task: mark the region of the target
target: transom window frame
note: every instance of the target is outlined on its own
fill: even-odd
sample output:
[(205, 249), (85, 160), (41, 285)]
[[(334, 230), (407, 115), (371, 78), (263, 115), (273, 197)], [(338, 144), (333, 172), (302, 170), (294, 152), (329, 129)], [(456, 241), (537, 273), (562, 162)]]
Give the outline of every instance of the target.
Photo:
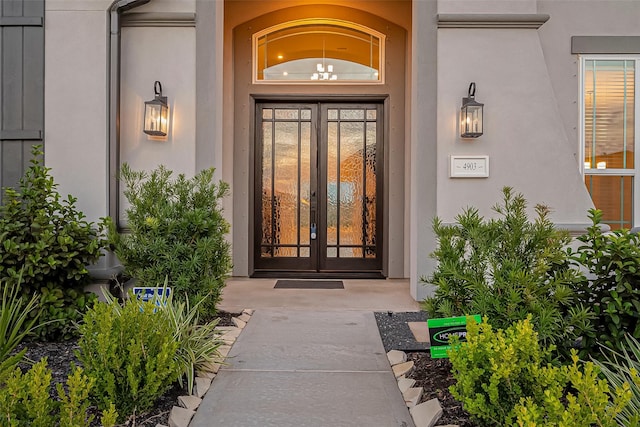
[[(591, 54), (587, 55), (579, 55), (579, 103), (580, 107), (579, 116), (579, 169), (584, 183), (587, 176), (628, 176), (633, 178), (631, 228), (640, 225), (640, 171), (637, 171), (640, 167), (640, 54)], [(586, 61), (635, 61), (634, 88), (635, 105), (634, 110), (634, 133), (633, 137), (634, 149), (634, 168), (612, 168), (598, 169), (597, 166), (585, 169), (586, 139), (586, 131), (585, 114), (586, 110), (585, 99), (585, 87)]]
[[(354, 22), (331, 18), (308, 18), (289, 21), (274, 25), (257, 32), (252, 35), (252, 83), (260, 85), (307, 85), (316, 86), (321, 85), (325, 86), (344, 85), (384, 85), (386, 80), (385, 63), (386, 39), (386, 35), (369, 27)], [(379, 58), (380, 66), (378, 70), (379, 76), (379, 80), (347, 80), (325, 81), (296, 79), (286, 80), (260, 80), (257, 78), (258, 74), (258, 42), (259, 38), (265, 35), (282, 29), (308, 25), (323, 25), (323, 24), (343, 27), (352, 29), (366, 33), (379, 38)]]

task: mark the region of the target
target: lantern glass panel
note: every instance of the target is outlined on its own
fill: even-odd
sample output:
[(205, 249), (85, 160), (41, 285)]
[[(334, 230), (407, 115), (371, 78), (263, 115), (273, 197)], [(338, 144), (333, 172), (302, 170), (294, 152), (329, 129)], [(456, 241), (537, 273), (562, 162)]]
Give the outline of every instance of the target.
[(473, 104), (462, 106), (460, 120), (460, 135), (463, 137), (471, 137), (475, 138), (483, 134), (483, 105), (479, 103), (471, 103)]
[(167, 136), (168, 118), (168, 107), (162, 103), (154, 100), (145, 103), (145, 113), (144, 132), (150, 135), (159, 136)]
[(168, 106), (164, 105), (161, 106), (160, 119), (160, 130), (163, 135), (167, 135), (168, 131)]
[(482, 122), (483, 124), (482, 117), (482, 106), (469, 106), (468, 113), (470, 117), (470, 132), (475, 134), (482, 133)]

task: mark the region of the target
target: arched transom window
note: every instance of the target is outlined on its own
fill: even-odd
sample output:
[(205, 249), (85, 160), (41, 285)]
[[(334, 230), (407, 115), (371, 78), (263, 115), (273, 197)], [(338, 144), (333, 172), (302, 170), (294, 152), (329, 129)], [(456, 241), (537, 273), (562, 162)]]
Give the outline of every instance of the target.
[(283, 81), (302, 83), (324, 83), (328, 84), (361, 82), (366, 83), (383, 83), (384, 35), (364, 26), (345, 21), (328, 19), (308, 19), (288, 22), (262, 31), (253, 35), (254, 83), (279, 82)]

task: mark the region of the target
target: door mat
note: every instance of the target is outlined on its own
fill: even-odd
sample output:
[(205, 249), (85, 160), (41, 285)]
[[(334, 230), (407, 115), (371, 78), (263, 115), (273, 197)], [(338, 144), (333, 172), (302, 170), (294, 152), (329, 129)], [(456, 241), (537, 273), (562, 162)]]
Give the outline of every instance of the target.
[(273, 288), (280, 289), (344, 289), (343, 281), (327, 281), (305, 280), (278, 280)]

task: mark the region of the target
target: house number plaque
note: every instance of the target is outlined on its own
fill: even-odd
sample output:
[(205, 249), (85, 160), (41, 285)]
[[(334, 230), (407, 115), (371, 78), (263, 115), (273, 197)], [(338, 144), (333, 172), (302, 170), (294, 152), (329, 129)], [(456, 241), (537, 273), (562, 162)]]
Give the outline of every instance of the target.
[(489, 176), (489, 156), (458, 156), (450, 155), (450, 161), (449, 178), (485, 178)]

